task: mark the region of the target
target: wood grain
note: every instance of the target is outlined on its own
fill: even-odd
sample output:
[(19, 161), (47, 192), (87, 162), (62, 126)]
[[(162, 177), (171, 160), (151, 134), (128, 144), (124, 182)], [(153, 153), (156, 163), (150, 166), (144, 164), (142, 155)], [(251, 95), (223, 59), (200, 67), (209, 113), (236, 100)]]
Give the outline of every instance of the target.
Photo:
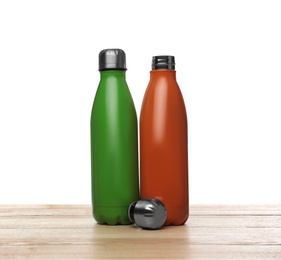
[(165, 227), (157, 231), (149, 231), (138, 229), (134, 225), (122, 226), (113, 226), (97, 225), (92, 218), (90, 205), (0, 205), (0, 259), (281, 259), (281, 205), (194, 205), (190, 207), (190, 217), (186, 225), (175, 227)]

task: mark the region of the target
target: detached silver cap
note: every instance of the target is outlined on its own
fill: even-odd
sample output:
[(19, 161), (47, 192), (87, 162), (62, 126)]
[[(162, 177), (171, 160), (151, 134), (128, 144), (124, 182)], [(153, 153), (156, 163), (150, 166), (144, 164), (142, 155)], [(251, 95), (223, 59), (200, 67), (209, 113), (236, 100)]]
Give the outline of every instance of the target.
[(166, 210), (165, 206), (160, 200), (154, 199), (141, 199), (132, 203), (130, 206), (128, 210), (128, 214), (131, 221), (131, 222), (135, 223), (138, 227), (145, 229), (157, 229), (161, 228), (164, 224), (166, 220)]
[(124, 51), (120, 49), (103, 49), (99, 54), (99, 71), (108, 70), (126, 70), (126, 56)]

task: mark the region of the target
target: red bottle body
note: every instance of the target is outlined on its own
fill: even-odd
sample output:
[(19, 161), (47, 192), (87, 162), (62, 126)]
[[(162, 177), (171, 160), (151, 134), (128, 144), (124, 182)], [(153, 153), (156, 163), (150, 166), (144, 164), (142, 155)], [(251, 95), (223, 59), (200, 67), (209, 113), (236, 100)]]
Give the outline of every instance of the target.
[(165, 205), (167, 209), (167, 217), (165, 225), (181, 225), (185, 223), (188, 218), (189, 212), (188, 181), (188, 147), (187, 124), (187, 116), (184, 101), (180, 90), (176, 80), (176, 71), (167, 69), (151, 70), (150, 81), (143, 100), (140, 118), (140, 180), (141, 198), (155, 198), (161, 200)]

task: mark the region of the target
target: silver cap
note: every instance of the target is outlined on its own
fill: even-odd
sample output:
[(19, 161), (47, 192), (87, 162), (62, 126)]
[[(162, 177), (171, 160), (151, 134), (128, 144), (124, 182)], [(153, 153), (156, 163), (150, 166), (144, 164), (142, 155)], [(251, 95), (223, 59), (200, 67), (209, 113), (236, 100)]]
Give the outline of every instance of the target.
[(157, 229), (161, 228), (164, 224), (166, 220), (166, 210), (165, 206), (160, 200), (154, 199), (141, 199), (132, 203), (130, 206), (128, 210), (128, 214), (131, 221), (131, 222), (135, 223), (138, 227), (145, 229)]
[(126, 56), (124, 51), (120, 49), (103, 49), (99, 54), (99, 71), (110, 70), (126, 70)]

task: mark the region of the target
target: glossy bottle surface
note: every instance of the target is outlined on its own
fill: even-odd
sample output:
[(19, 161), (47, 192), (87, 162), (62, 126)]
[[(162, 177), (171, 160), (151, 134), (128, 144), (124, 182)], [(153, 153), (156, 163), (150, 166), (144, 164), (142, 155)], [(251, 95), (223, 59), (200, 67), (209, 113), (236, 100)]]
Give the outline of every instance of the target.
[(101, 224), (108, 224), (112, 225), (119, 224), (131, 224), (127, 212), (128, 208), (131, 203), (139, 198), (138, 177), (138, 153), (137, 118), (134, 104), (125, 79), (125, 71), (119, 70), (107, 70), (101, 72), (101, 78), (95, 98), (92, 110), (91, 119), (91, 154), (92, 176), (92, 192), (93, 214), (96, 221)]
[(159, 70), (151, 70), (150, 81), (143, 100), (140, 118), (140, 164), (141, 198), (155, 198), (161, 200), (165, 205), (167, 209), (167, 217), (165, 225), (179, 225), (184, 224), (188, 217), (189, 213), (188, 188), (188, 161), (187, 138), (187, 116), (184, 101), (180, 90), (176, 80), (176, 74), (175, 70), (161, 69)]

